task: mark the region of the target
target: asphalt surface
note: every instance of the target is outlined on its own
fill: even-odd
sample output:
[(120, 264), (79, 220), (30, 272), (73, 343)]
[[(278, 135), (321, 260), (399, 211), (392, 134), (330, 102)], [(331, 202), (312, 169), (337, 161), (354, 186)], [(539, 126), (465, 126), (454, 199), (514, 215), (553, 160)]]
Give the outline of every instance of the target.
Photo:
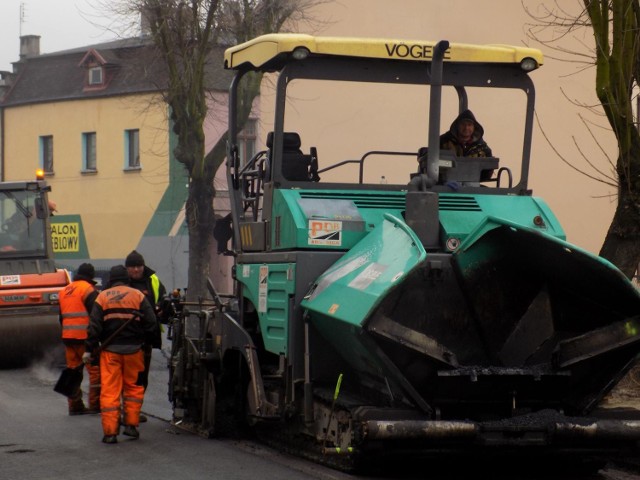
[[(193, 479), (223, 480), (246, 479), (299, 479), (364, 480), (373, 478), (449, 480), (455, 476), (446, 471), (435, 473), (429, 465), (393, 466), (388, 471), (366, 477), (350, 475), (323, 467), (304, 460), (277, 452), (256, 442), (206, 439), (176, 428), (170, 423), (172, 412), (167, 397), (168, 376), (166, 354), (154, 349), (149, 385), (142, 410), (150, 420), (140, 425), (141, 439), (133, 440), (121, 435), (116, 446), (101, 443), (102, 433), (99, 415), (67, 416), (66, 398), (52, 390), (61, 370), (60, 366), (41, 363), (20, 370), (0, 370), (0, 480), (30, 479), (65, 480), (78, 478), (82, 480), (136, 478), (160, 480)], [(640, 461), (632, 458), (627, 465), (612, 465), (596, 474), (588, 476), (563, 476), (567, 479), (640, 480)], [(475, 479), (513, 479), (528, 478), (532, 480), (551, 478), (553, 472), (532, 476), (517, 469), (507, 472), (497, 469), (476, 469), (471, 465), (468, 473), (454, 478)], [(83, 390), (87, 391), (86, 377)]]
[[(155, 480), (198, 479), (250, 479), (257, 478), (290, 479), (342, 479), (348, 476), (248, 443), (206, 439), (177, 429), (170, 424), (171, 411), (166, 392), (168, 376), (166, 360), (158, 350), (154, 350), (150, 380), (142, 410), (149, 417), (149, 421), (140, 425), (140, 439), (135, 441), (120, 435), (118, 444), (108, 445), (101, 442), (103, 435), (99, 415), (68, 416), (66, 398), (52, 390), (62, 369), (40, 363), (24, 369), (0, 370), (0, 480), (41, 479), (49, 480), (151, 478)], [(86, 377), (83, 386), (86, 399), (87, 383)]]

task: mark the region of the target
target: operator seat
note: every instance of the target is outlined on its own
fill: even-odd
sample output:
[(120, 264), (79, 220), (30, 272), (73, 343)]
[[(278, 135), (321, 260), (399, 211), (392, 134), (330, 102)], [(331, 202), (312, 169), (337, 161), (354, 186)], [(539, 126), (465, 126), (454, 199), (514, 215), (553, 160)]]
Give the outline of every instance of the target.
[[(281, 172), (285, 179), (292, 181), (319, 181), (318, 170), (317, 153), (315, 147), (311, 147), (311, 154), (304, 154), (301, 150), (301, 140), (299, 134), (295, 132), (283, 132), (283, 148)], [(269, 132), (267, 136), (266, 144), (269, 150), (269, 156), (271, 160), (273, 149), (273, 144), (274, 132)], [(270, 164), (273, 165), (272, 159)]]

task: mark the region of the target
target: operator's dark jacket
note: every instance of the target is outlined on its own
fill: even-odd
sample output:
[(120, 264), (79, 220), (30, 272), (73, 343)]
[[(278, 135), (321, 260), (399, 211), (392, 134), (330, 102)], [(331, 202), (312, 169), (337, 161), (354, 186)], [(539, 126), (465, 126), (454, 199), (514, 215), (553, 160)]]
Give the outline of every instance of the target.
[(156, 272), (152, 269), (145, 265), (144, 267), (143, 278), (139, 281), (131, 279), (129, 281), (130, 286), (139, 290), (145, 295), (151, 305), (155, 308), (158, 303), (164, 298), (166, 297), (166, 289), (162, 283), (158, 280), (159, 287), (156, 298), (153, 288), (152, 281), (152, 277), (158, 278)]
[[(154, 348), (161, 348), (162, 343), (161, 336), (160, 322), (163, 320), (162, 315), (162, 303), (166, 296), (166, 288), (159, 279), (154, 270), (145, 265), (142, 280), (137, 280), (129, 279), (129, 285), (134, 288), (142, 292), (152, 307), (158, 318), (157, 329), (153, 339), (149, 344)], [(158, 291), (154, 293), (152, 277), (155, 277), (158, 284)]]
[[(444, 133), (440, 138), (440, 148), (454, 151), (457, 157), (492, 157), (492, 151), (483, 139), (484, 131), (482, 125), (478, 122), (473, 114), (470, 110), (465, 110), (453, 121), (448, 132)], [(470, 120), (474, 123), (475, 127), (471, 142), (467, 144), (461, 144), (457, 138), (458, 124), (462, 120)]]

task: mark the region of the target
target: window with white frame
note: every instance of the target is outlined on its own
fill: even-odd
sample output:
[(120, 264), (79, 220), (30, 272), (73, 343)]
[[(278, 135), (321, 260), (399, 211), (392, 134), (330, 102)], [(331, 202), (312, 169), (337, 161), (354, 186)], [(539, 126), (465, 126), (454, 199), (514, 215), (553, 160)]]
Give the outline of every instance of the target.
[(82, 167), (83, 171), (97, 171), (96, 143), (97, 139), (96, 132), (86, 132), (82, 134), (82, 141), (83, 163)]
[(39, 160), (40, 164), (40, 167), (44, 170), (45, 174), (54, 174), (53, 151), (53, 135), (47, 135), (45, 136), (39, 136), (39, 144), (40, 156)]
[(125, 168), (130, 169), (138, 169), (141, 167), (140, 162), (139, 133), (139, 129), (131, 129), (129, 130), (125, 130)]
[(240, 158), (247, 162), (256, 154), (256, 143), (257, 119), (247, 119), (247, 120), (242, 131), (238, 133), (238, 146)]
[(88, 70), (88, 85), (101, 85), (103, 82), (103, 69), (100, 65), (99, 67), (93, 67)]

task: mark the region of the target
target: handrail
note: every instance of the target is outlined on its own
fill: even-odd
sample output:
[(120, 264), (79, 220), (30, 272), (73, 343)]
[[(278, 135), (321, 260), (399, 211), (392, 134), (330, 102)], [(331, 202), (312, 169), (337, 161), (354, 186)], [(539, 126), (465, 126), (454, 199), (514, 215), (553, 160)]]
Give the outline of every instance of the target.
[(263, 179), (261, 174), (263, 170), (262, 166), (267, 159), (267, 151), (263, 150), (256, 153), (243, 167), (238, 173), (238, 178), (242, 179), (243, 191), (241, 196), (243, 216), (251, 206), (253, 221), (257, 221), (259, 212), (259, 200), (262, 193), (262, 183)]
[(257, 152), (252, 158), (238, 173), (238, 177), (242, 176), (245, 172), (245, 171), (256, 163), (258, 159), (260, 159), (262, 156), (267, 154), (267, 150), (264, 150)]
[(506, 167), (502, 167), (498, 169), (496, 180), (496, 187), (500, 189), (500, 181), (501, 175), (503, 172), (507, 172), (508, 178), (508, 188), (512, 188), (513, 180), (512, 172), (511, 172), (510, 168)]
[(391, 155), (408, 156), (415, 156), (417, 159), (417, 153), (415, 152), (384, 151), (380, 150), (374, 150), (366, 153), (358, 160), (348, 160), (342, 161), (319, 170), (318, 169), (318, 174), (338, 167), (346, 164), (355, 163), (359, 163), (359, 184), (363, 184), (364, 168), (364, 160), (371, 155), (386, 155), (393, 156)]

